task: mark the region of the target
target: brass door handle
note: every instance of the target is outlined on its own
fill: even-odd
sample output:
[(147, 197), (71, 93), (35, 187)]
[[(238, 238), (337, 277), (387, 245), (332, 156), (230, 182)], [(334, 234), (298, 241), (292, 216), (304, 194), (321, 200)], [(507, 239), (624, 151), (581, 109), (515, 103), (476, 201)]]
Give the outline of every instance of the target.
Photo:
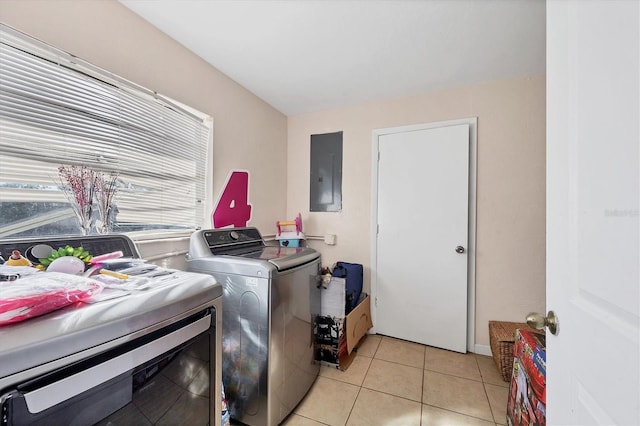
[(546, 318), (544, 315), (537, 313), (531, 313), (527, 315), (526, 320), (527, 324), (532, 328), (541, 329), (548, 327), (549, 331), (554, 335), (558, 335), (559, 331), (559, 321), (554, 311), (548, 311)]

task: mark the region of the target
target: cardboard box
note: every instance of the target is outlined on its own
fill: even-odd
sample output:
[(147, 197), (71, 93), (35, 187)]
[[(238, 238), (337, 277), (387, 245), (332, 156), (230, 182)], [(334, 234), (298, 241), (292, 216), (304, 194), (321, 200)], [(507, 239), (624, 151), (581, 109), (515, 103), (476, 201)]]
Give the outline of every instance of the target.
[(364, 293), (359, 303), (346, 317), (334, 316), (317, 316), (314, 324), (316, 348), (316, 360), (324, 364), (336, 367), (343, 371), (349, 367), (356, 355), (355, 349), (362, 343), (369, 329), (373, 327), (370, 309), (370, 296)]
[(364, 293), (364, 297), (354, 309), (347, 315), (344, 327), (345, 331), (344, 335), (346, 340), (347, 352), (350, 355), (358, 345), (369, 329), (373, 328), (370, 309), (370, 296)]

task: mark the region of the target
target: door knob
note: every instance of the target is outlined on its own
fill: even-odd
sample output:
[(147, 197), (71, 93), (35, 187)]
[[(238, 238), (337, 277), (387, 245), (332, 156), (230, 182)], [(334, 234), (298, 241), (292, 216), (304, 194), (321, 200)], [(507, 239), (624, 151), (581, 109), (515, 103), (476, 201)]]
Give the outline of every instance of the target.
[(557, 317), (554, 311), (549, 311), (546, 317), (541, 314), (537, 313), (531, 313), (526, 317), (526, 321), (529, 326), (533, 328), (539, 329), (543, 329), (548, 326), (549, 331), (554, 335), (558, 335), (559, 331), (559, 322)]
[(460, 246), (457, 246), (455, 250), (457, 253), (461, 253), (460, 254), (465, 252), (465, 251), (464, 247)]

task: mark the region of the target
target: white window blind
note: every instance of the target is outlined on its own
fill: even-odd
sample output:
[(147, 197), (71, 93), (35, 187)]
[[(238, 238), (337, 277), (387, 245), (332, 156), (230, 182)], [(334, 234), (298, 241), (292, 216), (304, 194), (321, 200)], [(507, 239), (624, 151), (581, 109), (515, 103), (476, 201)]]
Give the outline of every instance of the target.
[[(206, 167), (210, 128), (204, 120), (164, 98), (5, 26), (0, 26), (0, 211), (20, 211), (18, 205), (48, 203), (56, 207), (68, 202), (59, 185), (58, 167), (75, 165), (106, 173), (118, 172), (118, 190), (114, 202), (117, 208), (115, 230), (121, 231), (154, 228), (197, 228), (203, 216)], [(20, 222), (34, 221), (35, 211), (28, 211), (25, 217), (0, 217), (0, 236), (4, 227)], [(42, 209), (37, 209), (37, 214), (42, 215)]]

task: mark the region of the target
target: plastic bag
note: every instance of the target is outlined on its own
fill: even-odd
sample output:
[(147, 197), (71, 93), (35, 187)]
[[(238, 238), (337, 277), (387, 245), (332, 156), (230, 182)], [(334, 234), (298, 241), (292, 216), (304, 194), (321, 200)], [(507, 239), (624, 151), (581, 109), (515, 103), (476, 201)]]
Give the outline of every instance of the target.
[(21, 321), (47, 313), (88, 298), (102, 290), (102, 286), (94, 280), (74, 275), (52, 272), (44, 272), (27, 276), (13, 281), (0, 284), (0, 326)]

